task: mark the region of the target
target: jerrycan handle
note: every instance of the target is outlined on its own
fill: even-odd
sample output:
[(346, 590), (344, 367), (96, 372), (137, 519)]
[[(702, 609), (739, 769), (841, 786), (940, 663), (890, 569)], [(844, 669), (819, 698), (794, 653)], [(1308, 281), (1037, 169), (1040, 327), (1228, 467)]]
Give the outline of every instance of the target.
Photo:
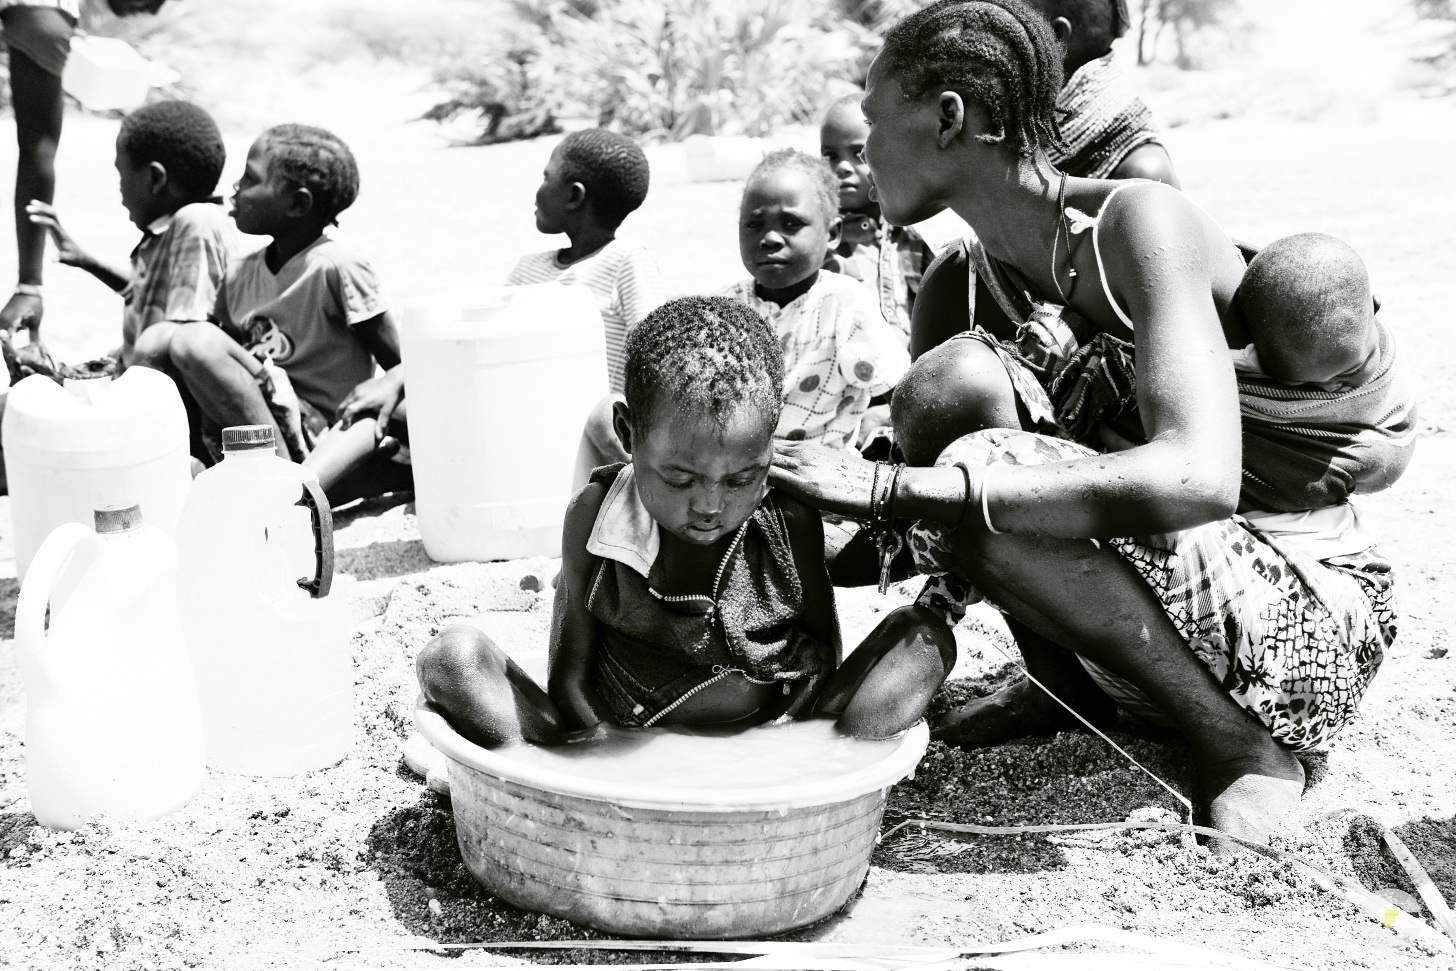
[(44, 541), (31, 561), (18, 600), (15, 621), (15, 640), (18, 652), (25, 654), (38, 670), (49, 680), (55, 680), (54, 662), (44, 644), (46, 616), (52, 593), (62, 573), (82, 544), (100, 542), (97, 533), (81, 524), (72, 522), (57, 527)]
[(310, 511), (315, 545), (316, 577), (297, 580), (298, 587), (309, 591), (312, 599), (320, 599), (327, 596), (331, 589), (335, 561), (331, 507), (325, 492), (317, 481), (306, 479), (303, 483), (303, 497), (294, 505), (306, 507)]

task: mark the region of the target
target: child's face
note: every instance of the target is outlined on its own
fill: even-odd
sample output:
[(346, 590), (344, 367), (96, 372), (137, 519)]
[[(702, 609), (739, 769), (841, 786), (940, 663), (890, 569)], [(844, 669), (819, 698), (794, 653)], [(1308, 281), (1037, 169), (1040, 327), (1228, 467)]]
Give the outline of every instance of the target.
[(871, 189), (870, 169), (862, 157), (868, 130), (858, 106), (838, 106), (831, 110), (824, 120), (820, 131), (821, 154), (831, 167), (839, 181), (839, 205), (841, 210), (859, 210), (871, 205)]
[(270, 175), (267, 144), (262, 138), (252, 144), (247, 157), (244, 173), (234, 186), (233, 207), (230, 214), (241, 232), (254, 235), (275, 235), (287, 228), (298, 214), (295, 210), (295, 190), (282, 179)]
[(761, 289), (770, 294), (790, 288), (804, 281), (821, 268), (830, 247), (838, 242), (839, 217), (826, 213), (809, 175), (789, 168), (763, 174), (746, 187), (741, 206), (739, 228), (741, 260)]
[[(688, 544), (707, 546), (729, 535), (751, 516), (764, 497), (772, 453), (773, 423), (754, 406), (741, 407), (722, 428), (709, 416), (678, 410), (672, 402), (659, 402), (654, 416), (642, 430), (629, 427), (623, 441), (630, 446), (636, 485), (643, 505), (660, 527)], [(629, 420), (622, 405), (618, 427)]]
[(566, 231), (566, 225), (575, 195), (575, 184), (566, 180), (562, 175), (561, 150), (559, 146), (551, 156), (544, 172), (542, 182), (535, 196), (535, 221), (537, 230), (544, 234), (558, 234)]
[(133, 224), (139, 229), (144, 230), (158, 218), (166, 214), (166, 206), (155, 182), (158, 173), (151, 165), (137, 165), (119, 144), (116, 149), (115, 166), (118, 173), (121, 202)]

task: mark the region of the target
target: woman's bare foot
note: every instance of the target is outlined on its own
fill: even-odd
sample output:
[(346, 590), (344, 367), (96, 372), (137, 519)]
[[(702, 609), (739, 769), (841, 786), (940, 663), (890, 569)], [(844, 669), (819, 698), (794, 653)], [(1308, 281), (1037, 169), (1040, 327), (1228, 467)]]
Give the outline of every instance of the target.
[[(1272, 833), (1278, 830), (1297, 807), (1304, 788), (1305, 774), (1302, 764), (1292, 752), (1266, 737), (1267, 746), (1261, 746), (1259, 751), (1237, 759), (1208, 763), (1200, 760), (1195, 749), (1195, 763), (1203, 783), (1207, 801), (1210, 825), (1214, 828), (1251, 841), (1267, 844)], [(1231, 853), (1235, 847), (1227, 841), (1214, 839), (1210, 843), (1210, 849), (1217, 854)]]
[[(931, 738), (962, 748), (985, 747), (1028, 736), (1049, 735), (1079, 727), (1080, 722), (1038, 686), (1023, 678), (987, 697), (979, 698), (937, 716), (931, 722)], [(1064, 691), (1052, 686), (1061, 698), (1099, 728), (1109, 726), (1115, 716), (1115, 703), (1094, 688), (1083, 691)]]

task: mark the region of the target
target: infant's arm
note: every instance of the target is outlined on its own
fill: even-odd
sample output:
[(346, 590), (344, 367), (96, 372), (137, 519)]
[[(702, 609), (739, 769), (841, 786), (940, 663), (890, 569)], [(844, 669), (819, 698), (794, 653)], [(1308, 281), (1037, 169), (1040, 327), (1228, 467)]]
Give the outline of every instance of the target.
[(586, 550), (586, 543), (608, 490), (604, 485), (593, 483), (583, 488), (568, 506), (563, 529), (563, 559), (553, 613), (548, 674), (548, 693), (558, 709), (566, 729), (589, 728), (610, 717), (608, 708), (591, 686), (589, 676), (599, 634), (598, 623), (586, 607), (593, 562)]

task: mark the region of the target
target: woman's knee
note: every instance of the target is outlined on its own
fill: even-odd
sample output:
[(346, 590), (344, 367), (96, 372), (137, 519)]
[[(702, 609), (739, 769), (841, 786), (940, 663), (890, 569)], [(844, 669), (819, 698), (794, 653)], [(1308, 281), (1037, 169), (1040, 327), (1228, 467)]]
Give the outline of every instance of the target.
[(930, 465), (950, 443), (967, 434), (987, 428), (1019, 428), (1015, 391), (999, 356), (981, 341), (960, 339), (943, 344), (918, 359), (897, 387), (892, 402), (892, 416), (897, 444), (912, 465)]

